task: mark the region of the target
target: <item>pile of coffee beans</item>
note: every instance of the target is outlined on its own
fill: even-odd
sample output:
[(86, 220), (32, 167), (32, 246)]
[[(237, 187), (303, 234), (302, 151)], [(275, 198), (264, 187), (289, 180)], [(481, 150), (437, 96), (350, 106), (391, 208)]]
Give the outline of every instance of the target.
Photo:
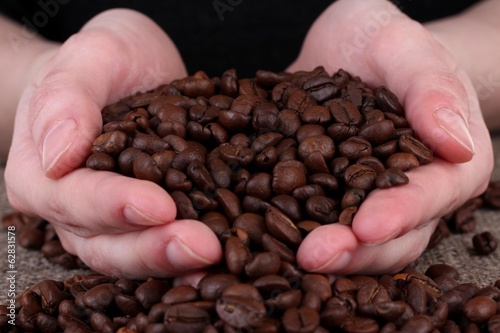
[[(330, 76), (320, 67), (309, 72), (283, 73), (259, 71), (254, 79), (239, 79), (235, 70), (228, 70), (219, 78), (208, 78), (202, 71), (149, 92), (136, 94), (103, 109), (103, 134), (95, 140), (86, 165), (92, 169), (111, 171), (157, 183), (170, 193), (177, 206), (177, 217), (199, 220), (208, 225), (218, 237), (224, 250), (224, 261), (210, 269), (197, 287), (174, 284), (172, 279), (127, 280), (96, 274), (74, 275), (63, 281), (44, 280), (23, 292), (16, 301), (16, 327), (7, 324), (7, 307), (0, 305), (0, 330), (10, 332), (204, 332), (482, 332), (500, 332), (500, 280), (482, 289), (471, 283), (460, 283), (458, 273), (453, 267), (442, 264), (433, 265), (423, 274), (409, 267), (394, 275), (333, 277), (305, 272), (296, 263), (296, 251), (305, 236), (319, 225), (334, 223), (350, 225), (357, 210), (370, 191), (408, 183), (405, 171), (433, 161), (432, 152), (418, 140), (404, 117), (404, 111), (394, 94), (384, 87), (372, 89), (342, 69)], [(19, 241), (22, 246), (40, 250), (50, 261), (72, 268), (85, 266), (79, 259), (66, 253), (49, 223), (14, 212), (3, 218), (4, 226), (15, 225), (20, 232)], [(452, 232), (472, 232), (475, 226), (474, 210), (484, 206), (500, 206), (500, 183), (492, 183), (484, 195), (469, 201), (456, 211), (442, 218), (429, 244), (433, 247)], [(479, 254), (486, 255), (496, 249), (496, 241), (492, 234), (482, 233), (475, 236), (474, 247)]]
[[(404, 172), (432, 161), (433, 152), (418, 140), (404, 117), (404, 111), (396, 96), (385, 87), (370, 89), (359, 79), (341, 69), (330, 77), (321, 66), (309, 72), (285, 73), (258, 71), (254, 79), (238, 79), (236, 70), (228, 70), (219, 78), (209, 78), (202, 72), (172, 82), (153, 91), (134, 95), (103, 109), (103, 134), (95, 140), (86, 166), (98, 170), (115, 171), (125, 175), (154, 182), (165, 188), (176, 202), (178, 219), (189, 218), (212, 224), (214, 220), (225, 219), (226, 225), (216, 227), (219, 232), (234, 224), (251, 224), (292, 248), (296, 248), (306, 233), (321, 224), (336, 223), (350, 224), (357, 209), (370, 191), (407, 183), (408, 179)], [(253, 241), (263, 235), (249, 235)]]
[(459, 273), (451, 266), (444, 264), (431, 265), (423, 275), (409, 268), (395, 275), (339, 277), (333, 280), (324, 275), (306, 273), (289, 263), (276, 274), (265, 275), (250, 281), (230, 273), (213, 271), (201, 280), (197, 288), (187, 285), (172, 285), (172, 281), (151, 278), (145, 281), (135, 281), (96, 274), (74, 275), (63, 281), (45, 280), (36, 284), (21, 294), (16, 301), (16, 327), (8, 324), (8, 308), (0, 305), (0, 331), (5, 332), (104, 332), (108, 333), (167, 332), (199, 332), (203, 333), (222, 332), (369, 332), (417, 332), (500, 332), (500, 280), (489, 286), (481, 288), (472, 283), (458, 283)]

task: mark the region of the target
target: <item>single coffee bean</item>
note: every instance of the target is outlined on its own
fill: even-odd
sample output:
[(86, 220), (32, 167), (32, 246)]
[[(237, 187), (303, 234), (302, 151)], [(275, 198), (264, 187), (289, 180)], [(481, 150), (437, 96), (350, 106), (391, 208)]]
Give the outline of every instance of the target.
[(226, 240), (224, 251), (225, 259), (228, 269), (231, 273), (237, 275), (241, 274), (244, 270), (246, 265), (251, 261), (251, 255), (250, 251), (246, 245), (237, 237), (233, 236)]
[(357, 188), (365, 190), (370, 190), (374, 187), (377, 176), (376, 172), (371, 168), (367, 166), (358, 164), (353, 164), (346, 169), (344, 173), (344, 180), (347, 185), (353, 188)]
[(270, 235), (288, 245), (294, 246), (298, 246), (302, 240), (302, 237), (299, 230), (291, 220), (277, 208), (270, 206), (267, 210), (265, 214), (265, 219), (267, 230), (269, 231)]
[(277, 254), (279, 258), (283, 261), (288, 261), (286, 262), (294, 263), (296, 260), (294, 252), (285, 244), (270, 236), (270, 235), (266, 233), (262, 235), (261, 243), (263, 248), (267, 251)]
[(390, 139), (393, 134), (395, 129), (394, 124), (391, 120), (382, 120), (380, 121), (371, 123), (361, 128), (357, 135), (362, 138), (366, 140), (375, 146), (386, 142)]
[(377, 101), (381, 107), (382, 111), (386, 112), (390, 112), (399, 115), (403, 115), (404, 111), (402, 106), (399, 102), (397, 96), (386, 87), (383, 86), (376, 88), (374, 92)]
[(433, 159), (433, 155), (431, 150), (425, 146), (425, 145), (415, 138), (409, 135), (402, 135), (399, 139), (398, 143), (400, 148), (403, 152), (407, 152), (413, 154), (418, 160), (421, 166), (422, 165), (430, 163)]
[(113, 171), (115, 168), (115, 160), (109, 155), (105, 153), (94, 153), (88, 157), (86, 163), (86, 167), (96, 170), (107, 171)]
[(268, 275), (273, 275), (278, 273), (280, 266), (280, 258), (277, 253), (271, 252), (263, 252), (254, 255), (252, 260), (246, 264), (245, 268), (245, 272), (248, 277), (253, 279)]
[(357, 126), (362, 122), (362, 118), (361, 114), (356, 106), (352, 103), (346, 100), (339, 98), (335, 98), (323, 104), (328, 108), (329, 108), (333, 118), (336, 122), (343, 123), (349, 125), (353, 125)]
[(253, 328), (258, 327), (262, 324), (266, 310), (264, 304), (249, 297), (245, 297), (245, 295), (237, 296), (228, 295), (226, 296), (222, 295), (216, 302), (216, 310), (218, 315), (223, 321), (236, 328)]
[(409, 181), (408, 177), (400, 169), (396, 168), (388, 168), (381, 174), (377, 176), (375, 182), (375, 186), (382, 189), (404, 184), (407, 184)]
[(177, 214), (176, 219), (191, 219), (198, 220), (198, 214), (195, 209), (189, 197), (183, 192), (177, 191), (169, 193), (175, 203), (177, 208)]
[(497, 247), (497, 241), (495, 237), (488, 231), (474, 235), (474, 236), (472, 240), (474, 249), (478, 254), (483, 255), (487, 255), (495, 251)]
[(105, 153), (112, 156), (117, 156), (126, 148), (128, 139), (127, 134), (121, 131), (115, 131), (102, 134), (96, 139), (94, 141), (91, 150), (92, 153)]
[(267, 230), (266, 229), (265, 222), (263, 216), (258, 214), (252, 213), (243, 213), (236, 218), (232, 224), (233, 228), (237, 228), (245, 231), (248, 235), (250, 239), (253, 244), (262, 244), (263, 237)]
[(338, 145), (338, 150), (340, 155), (347, 158), (351, 160), (355, 160), (361, 157), (366, 156), (370, 156), (372, 153), (372, 147), (370, 143), (366, 140), (362, 138), (357, 136), (353, 136), (344, 141)]
[(335, 209), (337, 205), (334, 199), (324, 196), (311, 196), (306, 203), (306, 210), (310, 218), (323, 224), (330, 224), (338, 221), (338, 213)]
[(293, 308), (287, 309), (284, 313), (282, 318), (282, 322), (283, 326), (287, 332), (295, 333), (302, 332), (313, 333), (320, 323), (320, 318), (318, 312), (308, 307), (301, 307), (299, 308)]
[(387, 158), (385, 164), (387, 168), (391, 168), (391, 167), (399, 169), (403, 171), (407, 171), (414, 168), (419, 166), (419, 164), (418, 159), (413, 155), (414, 154), (401, 152), (402, 153), (397, 153), (393, 154)]
[(163, 180), (164, 175), (151, 155), (145, 153), (141, 153), (135, 158), (132, 166), (134, 175), (138, 179), (147, 180), (155, 183), (160, 184)]
[(490, 318), (496, 314), (497, 310), (497, 306), (496, 302), (492, 299), (486, 296), (477, 296), (472, 298), (465, 302), (463, 306), (463, 313), (466, 318), (472, 322), (477, 324), (481, 324), (485, 322)]

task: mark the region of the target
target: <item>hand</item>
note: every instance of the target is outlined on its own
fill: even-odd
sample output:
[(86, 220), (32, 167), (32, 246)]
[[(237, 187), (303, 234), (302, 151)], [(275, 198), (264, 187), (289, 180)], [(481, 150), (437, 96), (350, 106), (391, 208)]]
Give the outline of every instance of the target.
[(40, 59), (46, 59), (22, 95), (17, 111), (13, 141), (6, 168), (6, 185), (9, 200), (14, 207), (26, 213), (38, 215), (52, 222), (66, 250), (78, 256), (91, 268), (101, 273), (132, 278), (140, 278), (182, 275), (218, 262), (222, 253), (219, 242), (211, 230), (200, 222), (189, 220), (175, 221), (176, 211), (174, 202), (164, 190), (155, 184), (111, 173), (81, 168), (90, 152), (91, 145), (102, 129), (101, 108), (138, 91), (145, 91), (161, 84), (186, 75), (185, 67), (173, 43), (155, 23), (138, 13), (127, 10), (112, 10), (98, 15), (86, 24), (81, 31), (70, 38), (62, 46), (51, 49), (49, 54), (40, 55)]
[(453, 58), (432, 36), (424, 27), (408, 18), (388, 1), (339, 0), (329, 7), (317, 20), (309, 31), (298, 59), (290, 66), (289, 71), (310, 70), (321, 64), (331, 73), (342, 68), (359, 77), (373, 87), (385, 85), (397, 95), (404, 105), (407, 118), (419, 138), (435, 152), (436, 157), (434, 163), (411, 170), (408, 174), (411, 183), (400, 187), (373, 191), (361, 206), (353, 221), (352, 228), (340, 225), (330, 225), (317, 228), (304, 240), (297, 254), (299, 264), (307, 270), (339, 274), (358, 273), (372, 274), (397, 271), (413, 261), (424, 251), (440, 217), (456, 208), (470, 197), (479, 195), (486, 188), (493, 166), (493, 154), (490, 137), (482, 117), (476, 94), (468, 77), (456, 64)]

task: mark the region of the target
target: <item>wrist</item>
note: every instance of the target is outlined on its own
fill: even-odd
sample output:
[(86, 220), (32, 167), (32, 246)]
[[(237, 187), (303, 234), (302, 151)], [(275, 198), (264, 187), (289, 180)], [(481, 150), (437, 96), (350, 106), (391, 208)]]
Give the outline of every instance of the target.
[(33, 34), (29, 35), (27, 28), (0, 16), (0, 33), (5, 37), (0, 40), (0, 71), (2, 75), (0, 78), (0, 113), (2, 117), (2, 122), (0, 122), (0, 161), (5, 160), (10, 144), (12, 137), (15, 115), (18, 103), (23, 92), (29, 83), (58, 48), (58, 44), (43, 39)]

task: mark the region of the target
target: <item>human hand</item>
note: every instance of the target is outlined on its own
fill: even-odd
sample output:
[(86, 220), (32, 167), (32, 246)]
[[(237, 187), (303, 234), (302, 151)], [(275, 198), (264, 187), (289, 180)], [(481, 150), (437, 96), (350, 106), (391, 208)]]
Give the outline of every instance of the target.
[(182, 275), (218, 262), (222, 253), (219, 241), (209, 228), (200, 222), (189, 220), (175, 221), (176, 209), (173, 200), (162, 188), (151, 182), (138, 180), (113, 173), (82, 168), (89, 153), (93, 140), (99, 135), (102, 128), (101, 108), (135, 92), (149, 90), (161, 84), (186, 75), (185, 67), (173, 43), (156, 24), (139, 13), (118, 9), (102, 13), (91, 20), (77, 33), (60, 46), (41, 56), (40, 69), (22, 95), (17, 111), (13, 142), (9, 154), (5, 173), (7, 194), (10, 202), (14, 207), (25, 213), (38, 215), (53, 223), (66, 251), (79, 256), (90, 268), (105, 274), (138, 278)]
[(415, 260), (424, 251), (440, 217), (451, 211), (471, 197), (479, 195), (486, 188), (493, 166), (493, 153), (489, 133), (484, 123), (476, 94), (466, 73), (458, 67), (453, 58), (433, 37), (423, 26), (409, 19), (388, 1), (339, 0), (329, 7), (317, 20), (309, 31), (298, 59), (289, 67), (289, 71), (310, 70), (319, 65), (323, 65), (330, 74), (340, 67), (361, 78), (371, 86), (385, 85), (399, 97), (405, 107), (407, 119), (421, 140), (435, 152), (436, 158), (432, 163), (407, 172), (411, 183), (403, 186), (373, 191), (364, 202), (355, 216), (352, 227), (337, 224), (319, 227), (309, 234), (298, 249), (297, 260), (305, 270), (338, 274), (395, 272)]

